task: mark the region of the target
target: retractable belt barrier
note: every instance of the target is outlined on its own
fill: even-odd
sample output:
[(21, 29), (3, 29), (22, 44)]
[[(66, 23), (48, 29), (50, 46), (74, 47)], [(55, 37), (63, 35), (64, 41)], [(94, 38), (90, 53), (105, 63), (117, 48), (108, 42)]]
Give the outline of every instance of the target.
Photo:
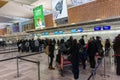
[[(31, 54), (30, 54), (19, 56), (20, 57), (26, 57), (39, 54), (41, 53), (33, 53)], [(0, 60), (0, 62), (6, 61), (14, 59), (16, 59), (16, 57), (11, 57), (13, 58), (9, 58)]]
[(104, 60), (104, 78), (106, 74), (105, 69), (106, 69), (105, 66), (105, 57), (107, 50), (106, 52), (105, 50), (104, 55), (101, 59), (102, 60), (99, 60), (97, 65), (93, 71), (91, 73), (87, 80), (91, 80), (91, 78), (95, 76), (97, 70), (102, 63), (103, 58)]
[(115, 57), (119, 56), (120, 58), (120, 54), (114, 54), (113, 57), (115, 56)]
[(13, 51), (1, 52), (0, 53), (1, 54), (5, 54), (9, 53), (18, 52), (18, 50), (13, 50)]
[(93, 77), (91, 76), (94, 76), (97, 70), (101, 64), (104, 57), (103, 56), (101, 60), (99, 60), (98, 64), (95, 68), (91, 73), (87, 80), (89, 80)]
[(12, 48), (8, 49), (0, 49), (0, 51), (10, 50), (19, 49), (17, 48)]
[(31, 62), (37, 64), (38, 68), (38, 80), (40, 80), (40, 61), (35, 61), (23, 58), (19, 56), (17, 56), (17, 77), (19, 77), (19, 63), (18, 59), (23, 60), (29, 62)]
[(0, 60), (0, 62), (6, 61), (10, 60), (17, 59), (16, 63), (17, 61), (16, 65), (17, 63), (17, 77), (19, 77), (19, 59), (30, 62), (35, 63), (38, 65), (38, 80), (40, 80), (40, 61), (34, 61), (26, 59), (23, 58), (26, 57), (34, 55), (41, 54), (38, 52), (36, 53), (30, 54), (19, 56), (14, 57)]

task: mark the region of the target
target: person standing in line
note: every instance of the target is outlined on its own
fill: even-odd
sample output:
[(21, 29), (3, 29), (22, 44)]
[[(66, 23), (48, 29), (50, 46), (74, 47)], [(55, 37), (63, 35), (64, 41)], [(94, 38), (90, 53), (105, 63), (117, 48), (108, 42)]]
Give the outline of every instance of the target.
[(34, 39), (32, 39), (30, 45), (32, 46), (30, 47), (32, 52), (36, 51), (35, 50), (35, 46), (34, 42), (35, 44)]
[(70, 50), (71, 55), (70, 53), (71, 57), (72, 69), (72, 70), (74, 77), (75, 80), (78, 80), (79, 78), (79, 66), (80, 56), (79, 51), (79, 47), (77, 43), (77, 40), (75, 38), (72, 43), (74, 45), (71, 45)]
[(90, 63), (90, 67), (94, 69), (95, 67), (96, 62), (95, 59), (96, 54), (98, 51), (97, 45), (96, 44), (94, 40), (92, 39), (94, 38), (90, 38), (89, 43), (88, 41), (88, 46), (87, 53), (89, 57)]
[(73, 36), (69, 36), (71, 37), (67, 40), (67, 46), (70, 47), (72, 46), (73, 38)]
[(108, 39), (106, 39), (105, 44), (105, 48), (106, 56), (110, 55), (109, 54), (111, 43), (110, 45), (110, 40)]
[(116, 73), (119, 77), (120, 75), (120, 34), (116, 37), (115, 38), (113, 44), (113, 49), (115, 54), (116, 66)]
[(21, 44), (19, 39), (17, 43), (18, 48), (18, 52), (20, 52), (21, 48)]
[(57, 46), (61, 45), (60, 44), (59, 38), (57, 41)]
[(85, 42), (84, 37), (83, 35), (79, 41), (80, 44), (84, 47), (85, 46)]
[(84, 46), (83, 50), (84, 51), (80, 53), (81, 55), (81, 59), (83, 67), (83, 69), (86, 69), (86, 66), (87, 54), (86, 48)]
[(49, 68), (50, 70), (54, 70), (56, 68), (53, 68), (53, 64), (54, 56), (54, 45), (52, 41), (53, 40), (50, 40), (48, 46), (49, 44), (49, 55), (50, 59)]
[(26, 53), (29, 52), (29, 46), (30, 44), (28, 40), (27, 39), (25, 43)]
[(53, 39), (53, 44), (56, 45), (56, 41), (57, 40)]
[(102, 37), (96, 36), (96, 43), (98, 50), (98, 55), (102, 58), (104, 55), (103, 46), (101, 42), (101, 38)]
[(36, 47), (35, 52), (39, 52), (39, 43), (38, 39), (36, 40), (35, 41), (35, 49)]

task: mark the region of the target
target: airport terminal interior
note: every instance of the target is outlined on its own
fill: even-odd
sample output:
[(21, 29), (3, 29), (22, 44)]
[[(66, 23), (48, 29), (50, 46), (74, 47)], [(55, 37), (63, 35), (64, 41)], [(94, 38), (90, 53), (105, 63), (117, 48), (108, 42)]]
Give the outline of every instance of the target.
[(0, 80), (120, 80), (120, 0), (0, 0)]

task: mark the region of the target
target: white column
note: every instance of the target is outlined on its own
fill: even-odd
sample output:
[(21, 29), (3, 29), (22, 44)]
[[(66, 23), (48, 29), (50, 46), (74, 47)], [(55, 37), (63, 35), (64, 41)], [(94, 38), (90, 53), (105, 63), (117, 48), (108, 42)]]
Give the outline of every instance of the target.
[(23, 32), (23, 27), (21, 22), (19, 22), (19, 32)]

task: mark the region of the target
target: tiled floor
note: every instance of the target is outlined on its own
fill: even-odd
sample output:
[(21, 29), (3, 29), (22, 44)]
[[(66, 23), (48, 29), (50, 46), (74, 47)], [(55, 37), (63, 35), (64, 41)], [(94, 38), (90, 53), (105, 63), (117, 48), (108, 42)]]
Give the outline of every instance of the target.
[[(0, 62), (0, 80), (38, 80), (38, 75), (37, 64), (31, 63), (32, 62), (21, 61), (20, 59), (19, 63), (20, 77), (18, 78), (16, 78), (17, 73), (16, 68), (17, 68), (16, 64), (16, 60), (9, 60), (11, 61)], [(73, 77), (73, 75), (71, 71), (71, 68), (66, 68), (65, 71), (65, 76), (63, 77), (61, 77), (57, 69), (50, 71), (52, 70), (48, 70), (48, 58), (46, 54), (42, 53), (40, 54), (28, 57), (25, 58), (28, 59), (36, 61), (40, 61), (40, 80), (74, 80)], [(101, 75), (104, 73), (104, 68), (103, 64), (100, 65), (96, 73), (95, 79), (92, 78), (91, 80), (120, 80), (120, 76), (117, 76), (115, 72), (115, 67), (113, 63), (113, 60), (111, 64), (110, 63), (108, 58), (106, 58), (106, 75), (110, 75), (108, 76), (110, 77), (106, 76), (106, 78), (103, 78), (105, 77)], [(88, 76), (89, 77), (91, 70), (89, 67), (89, 64), (87, 64), (87, 69), (85, 70), (82, 69), (82, 65), (80, 65), (80, 76), (79, 80), (87, 80)], [(15, 56), (19, 55), (17, 54), (19, 53), (11, 53), (13, 54), (9, 53), (11, 54), (0, 54), (0, 60), (3, 59), (9, 58)], [(26, 53), (22, 54), (23, 55)]]

